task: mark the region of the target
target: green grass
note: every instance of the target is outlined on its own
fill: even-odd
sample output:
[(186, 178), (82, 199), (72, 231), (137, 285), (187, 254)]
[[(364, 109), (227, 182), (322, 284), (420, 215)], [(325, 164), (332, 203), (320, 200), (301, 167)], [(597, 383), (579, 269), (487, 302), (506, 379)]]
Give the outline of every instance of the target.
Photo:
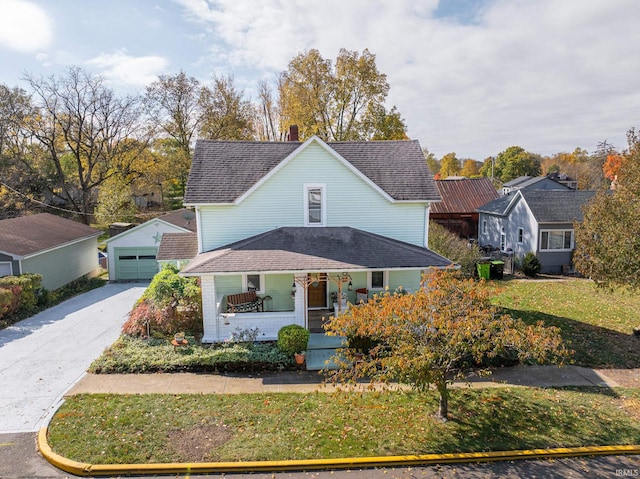
[[(432, 416), (437, 407), (436, 395), (398, 392), (226, 395), (83, 395), (68, 398), (49, 425), (49, 441), (54, 451), (73, 460), (92, 463), (153, 463), (202, 460), (211, 461), (274, 460), (463, 452), (640, 443), (640, 390), (589, 388), (546, 389), (526, 388), (490, 388), (484, 389), (455, 389), (450, 396), (451, 420), (443, 423)], [(212, 447), (205, 446), (217, 436), (224, 438)]]
[(628, 293), (620, 290), (612, 292), (596, 288), (592, 281), (577, 279), (546, 281), (533, 280), (519, 281), (512, 280), (491, 284), (504, 288), (495, 298), (495, 302), (513, 315), (531, 323), (541, 320), (547, 324), (559, 327), (564, 340), (575, 351), (574, 358), (575, 364), (587, 367), (604, 368), (640, 368), (640, 339), (632, 335), (633, 328), (640, 326), (640, 295)]

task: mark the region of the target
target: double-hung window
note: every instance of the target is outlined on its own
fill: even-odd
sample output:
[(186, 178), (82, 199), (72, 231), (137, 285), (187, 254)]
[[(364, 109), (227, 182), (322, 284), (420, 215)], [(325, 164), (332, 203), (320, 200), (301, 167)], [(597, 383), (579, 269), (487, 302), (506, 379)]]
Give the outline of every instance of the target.
[(388, 286), (388, 272), (381, 270), (379, 271), (372, 271), (368, 272), (368, 288), (374, 290), (379, 290), (383, 289)]
[(540, 245), (540, 251), (559, 250), (571, 250), (573, 247), (573, 230), (541, 230)]
[(244, 291), (254, 291), (257, 293), (264, 293), (264, 276), (260, 274), (247, 274), (243, 275)]
[(319, 184), (307, 184), (304, 189), (305, 193), (304, 203), (305, 205), (305, 226), (326, 226), (326, 190), (325, 185)]

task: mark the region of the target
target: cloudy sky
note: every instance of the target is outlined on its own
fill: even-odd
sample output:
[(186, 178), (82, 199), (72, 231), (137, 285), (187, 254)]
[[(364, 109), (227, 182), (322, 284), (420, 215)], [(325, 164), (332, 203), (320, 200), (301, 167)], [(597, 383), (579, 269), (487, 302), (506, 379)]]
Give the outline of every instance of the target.
[(640, 0), (294, 0), (0, 0), (0, 83), (27, 88), (21, 77), (60, 74), (67, 66), (78, 65), (106, 77), (117, 91), (139, 92), (159, 74), (183, 71), (208, 83), (213, 74), (232, 74), (248, 96), (253, 96), (259, 79), (273, 80), (295, 54), (314, 47), (326, 58), (335, 59), (340, 47), (360, 52), (367, 47), (376, 57), (379, 70), (387, 75), (391, 87), (387, 106), (396, 105), (408, 125), (409, 136), (440, 157), (453, 150), (459, 158), (485, 159), (515, 144), (542, 155), (583, 148), (591, 152), (605, 138), (619, 148), (626, 147), (625, 132), (632, 126), (639, 127), (640, 97)]

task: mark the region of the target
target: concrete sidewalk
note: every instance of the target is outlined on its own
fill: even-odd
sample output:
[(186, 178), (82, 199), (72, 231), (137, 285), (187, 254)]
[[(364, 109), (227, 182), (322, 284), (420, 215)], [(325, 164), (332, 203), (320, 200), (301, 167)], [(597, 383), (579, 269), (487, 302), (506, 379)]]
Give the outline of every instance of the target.
[[(206, 394), (223, 394), (281, 392), (330, 392), (334, 390), (333, 386), (322, 385), (323, 378), (318, 372), (298, 371), (283, 372), (248, 375), (238, 374), (204, 374), (186, 373), (164, 374), (106, 374), (100, 375), (86, 374), (66, 395), (89, 393), (134, 394), (154, 393), (169, 394), (201, 393)], [(621, 387), (640, 387), (640, 369), (626, 370), (596, 370), (574, 366), (557, 367), (553, 366), (518, 366), (498, 369), (489, 377), (470, 376), (468, 382), (455, 382), (452, 387), (493, 387), (516, 386), (551, 387), (574, 386)]]

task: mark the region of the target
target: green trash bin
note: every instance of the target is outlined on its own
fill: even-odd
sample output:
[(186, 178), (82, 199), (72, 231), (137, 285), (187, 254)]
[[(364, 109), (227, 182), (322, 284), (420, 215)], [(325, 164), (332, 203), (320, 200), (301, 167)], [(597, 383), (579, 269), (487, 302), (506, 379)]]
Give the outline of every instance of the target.
[(490, 279), (495, 279), (502, 280), (504, 273), (504, 261), (499, 260), (495, 260), (490, 262)]
[(477, 270), (479, 278), (489, 280), (490, 278), (490, 272), (491, 264), (489, 263), (477, 263)]

